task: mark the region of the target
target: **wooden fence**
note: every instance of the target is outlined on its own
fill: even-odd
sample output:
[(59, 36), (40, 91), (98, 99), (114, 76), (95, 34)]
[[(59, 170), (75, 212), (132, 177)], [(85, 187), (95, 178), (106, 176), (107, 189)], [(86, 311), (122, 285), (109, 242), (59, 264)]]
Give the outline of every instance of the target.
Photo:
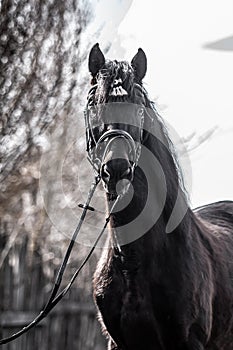
[[(100, 331), (100, 327), (96, 319), (96, 311), (90, 293), (88, 294), (83, 290), (74, 285), (71, 291), (55, 308), (50, 315), (45, 318), (38, 326), (14, 341), (1, 347), (4, 350), (89, 350), (93, 349), (98, 350), (106, 350), (105, 340)], [(42, 267), (42, 259), (38, 251), (29, 258), (28, 247), (28, 240), (24, 238), (21, 242), (15, 243), (8, 253), (1, 268), (0, 273), (0, 338), (5, 337), (17, 331), (31, 321), (39, 312), (45, 303), (51, 289), (51, 285), (44, 273)], [(4, 239), (0, 237), (1, 248), (4, 247)]]

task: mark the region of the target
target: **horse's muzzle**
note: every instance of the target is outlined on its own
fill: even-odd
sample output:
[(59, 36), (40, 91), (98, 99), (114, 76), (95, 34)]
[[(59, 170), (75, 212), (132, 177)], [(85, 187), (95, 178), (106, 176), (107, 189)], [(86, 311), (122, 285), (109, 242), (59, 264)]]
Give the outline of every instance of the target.
[(124, 159), (113, 159), (102, 165), (100, 173), (103, 184), (105, 189), (108, 194), (108, 196), (111, 200), (116, 198), (119, 195), (123, 195), (128, 189), (129, 185), (133, 178), (133, 166), (128, 160)]

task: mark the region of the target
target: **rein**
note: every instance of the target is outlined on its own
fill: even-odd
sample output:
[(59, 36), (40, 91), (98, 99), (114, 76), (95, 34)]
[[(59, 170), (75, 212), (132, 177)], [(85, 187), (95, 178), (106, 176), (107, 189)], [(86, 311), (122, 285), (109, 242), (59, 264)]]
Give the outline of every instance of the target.
[(98, 243), (104, 232), (110, 220), (111, 215), (115, 206), (118, 201), (118, 197), (112, 207), (107, 218), (103, 227), (96, 239), (91, 249), (83, 261), (80, 266), (75, 272), (67, 285), (63, 290), (58, 293), (59, 288), (61, 284), (63, 276), (75, 241), (77, 237), (85, 218), (86, 214), (89, 209), (94, 210), (95, 209), (89, 206), (89, 205), (96, 189), (101, 179), (99, 175), (97, 175), (94, 182), (92, 184), (88, 194), (88, 197), (84, 205), (78, 205), (83, 208), (83, 210), (79, 222), (73, 234), (65, 255), (62, 262), (57, 275), (52, 291), (48, 300), (45, 306), (41, 312), (36, 316), (34, 320), (24, 327), (19, 331), (6, 338), (0, 339), (0, 346), (14, 340), (34, 327), (43, 319), (49, 314), (49, 313), (56, 305), (67, 293), (70, 289), (75, 280), (78, 276), (80, 272), (87, 262), (91, 256)]

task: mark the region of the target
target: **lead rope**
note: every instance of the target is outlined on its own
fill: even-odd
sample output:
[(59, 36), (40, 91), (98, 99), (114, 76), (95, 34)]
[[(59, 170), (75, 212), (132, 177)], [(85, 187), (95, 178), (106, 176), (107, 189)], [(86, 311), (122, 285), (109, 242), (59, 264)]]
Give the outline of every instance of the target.
[(68, 247), (64, 258), (57, 274), (53, 289), (47, 302), (43, 310), (36, 316), (34, 320), (24, 327), (19, 331), (6, 338), (0, 339), (0, 345), (5, 344), (17, 338), (29, 330), (37, 325), (41, 320), (45, 318), (48, 314), (55, 306), (67, 293), (70, 289), (72, 285), (82, 269), (85, 265), (91, 256), (98, 243), (104, 232), (110, 220), (110, 217), (118, 201), (118, 197), (112, 207), (102, 229), (88, 254), (78, 269), (76, 270), (67, 286), (57, 295), (67, 263), (73, 247), (74, 243), (81, 228), (83, 222), (85, 218), (87, 211), (90, 207), (89, 205), (97, 186), (100, 181), (100, 177), (98, 174), (92, 184), (88, 194), (88, 197), (85, 204), (82, 207), (83, 211), (78, 224), (74, 232), (71, 240)]

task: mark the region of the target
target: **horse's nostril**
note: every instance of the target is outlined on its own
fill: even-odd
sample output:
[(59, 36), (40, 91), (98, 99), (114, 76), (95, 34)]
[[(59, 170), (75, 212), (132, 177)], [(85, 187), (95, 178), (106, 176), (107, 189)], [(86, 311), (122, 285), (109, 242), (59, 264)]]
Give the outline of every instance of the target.
[(123, 179), (130, 179), (132, 176), (132, 169), (130, 165), (122, 174), (121, 177)]
[(108, 164), (104, 164), (102, 167), (101, 172), (101, 176), (104, 181), (109, 181), (111, 176), (110, 170), (108, 166), (106, 165)]
[(126, 179), (130, 181), (132, 180), (133, 171), (132, 167), (128, 161), (124, 159), (114, 159), (102, 165), (101, 172), (100, 174), (103, 181), (107, 184), (111, 182), (112, 185), (116, 184), (119, 180), (120, 180)]

